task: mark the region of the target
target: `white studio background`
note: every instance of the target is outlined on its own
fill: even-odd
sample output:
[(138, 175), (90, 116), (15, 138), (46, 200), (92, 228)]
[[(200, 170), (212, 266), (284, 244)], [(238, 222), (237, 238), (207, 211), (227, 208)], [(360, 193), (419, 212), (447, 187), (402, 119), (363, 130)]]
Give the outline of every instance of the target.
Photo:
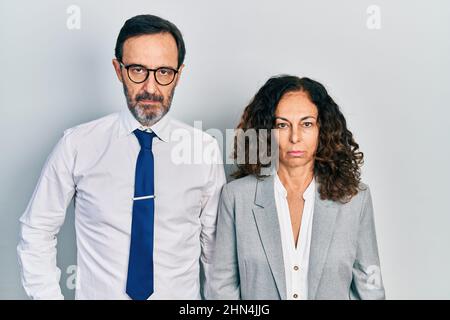
[[(172, 115), (189, 124), (202, 120), (203, 130), (214, 128), (222, 130), (235, 127), (245, 106), (263, 83), (272, 75), (287, 73), (310, 77), (323, 83), (341, 107), (365, 156), (362, 179), (370, 185), (374, 202), (380, 259), (388, 299), (450, 299), (450, 214), (449, 190), (450, 170), (449, 130), (450, 105), (450, 2), (445, 0), (421, 1), (396, 0), (286, 1), (237, 0), (219, 1), (197, 0), (193, 1), (45, 0), (34, 1), (0, 0), (0, 151), (0, 299), (21, 299), (27, 298), (21, 286), (16, 251), (18, 236), (18, 219), (26, 207), (46, 158), (65, 129), (126, 108), (121, 85), (117, 80), (111, 64), (117, 35), (125, 20), (137, 14), (148, 13), (159, 15), (175, 23), (184, 34), (187, 50), (184, 73), (175, 95)], [(73, 298), (73, 267), (76, 263), (72, 204), (58, 239), (58, 262), (62, 272), (61, 285), (65, 298)]]

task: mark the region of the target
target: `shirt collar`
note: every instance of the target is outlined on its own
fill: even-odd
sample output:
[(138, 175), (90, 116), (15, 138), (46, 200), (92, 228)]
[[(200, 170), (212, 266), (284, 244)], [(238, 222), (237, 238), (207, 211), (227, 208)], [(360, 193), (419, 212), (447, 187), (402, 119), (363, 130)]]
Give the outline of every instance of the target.
[[(277, 173), (274, 173), (275, 177), (274, 182), (275, 186), (275, 190), (285, 197), (287, 196), (287, 191), (283, 184), (282, 183)], [(304, 200), (309, 199), (314, 195), (315, 189), (315, 180), (314, 176), (312, 180), (310, 183), (303, 194), (303, 198)]]
[(170, 118), (168, 114), (164, 115), (158, 122), (153, 125), (149, 127), (142, 126), (134, 117), (127, 108), (120, 113), (120, 121), (119, 136), (121, 137), (126, 136), (133, 133), (134, 129), (146, 130), (144, 129), (150, 128), (156, 135), (159, 139), (165, 142), (169, 141), (171, 131), (170, 126)]
[(277, 173), (275, 173), (274, 176), (275, 176), (274, 178), (275, 190), (280, 194), (285, 197), (287, 196), (287, 191), (281, 181)]
[(304, 200), (309, 199), (310, 199), (314, 196), (315, 192), (315, 190), (316, 182), (315, 184), (315, 179), (314, 176), (312, 180), (305, 191), (303, 195)]

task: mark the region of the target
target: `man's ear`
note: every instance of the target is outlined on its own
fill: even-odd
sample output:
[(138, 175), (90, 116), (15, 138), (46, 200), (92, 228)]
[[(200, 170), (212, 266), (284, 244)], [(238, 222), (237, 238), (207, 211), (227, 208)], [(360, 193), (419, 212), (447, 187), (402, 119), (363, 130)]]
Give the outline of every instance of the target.
[(175, 86), (178, 85), (178, 82), (181, 76), (183, 69), (185, 65), (183, 63), (178, 70), (177, 77), (176, 81)]
[(122, 82), (123, 82), (122, 71), (121, 66), (118, 60), (117, 59), (113, 59), (112, 61), (113, 65), (114, 68), (119, 81)]

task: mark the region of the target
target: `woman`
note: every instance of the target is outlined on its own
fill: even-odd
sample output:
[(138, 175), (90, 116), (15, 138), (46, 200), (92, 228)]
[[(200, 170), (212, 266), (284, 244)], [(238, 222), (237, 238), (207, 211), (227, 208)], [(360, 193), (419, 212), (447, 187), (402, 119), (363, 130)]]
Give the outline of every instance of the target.
[[(239, 125), (235, 139), (234, 160), (242, 159), (242, 151), (247, 152), (234, 175), (239, 178), (225, 185), (222, 191), (217, 227), (216, 252), (213, 264), (211, 287), (213, 299), (383, 299), (385, 295), (381, 277), (371, 198), (369, 188), (360, 182), (360, 167), (363, 162), (363, 155), (346, 125), (346, 121), (338, 106), (328, 94), (323, 85), (310, 79), (291, 76), (280, 76), (269, 79), (246, 108)], [(249, 143), (239, 137), (256, 129), (258, 141), (265, 140), (268, 149), (271, 145), (271, 135), (263, 134), (261, 129), (274, 129), (278, 164), (270, 175), (263, 174), (267, 167), (258, 155), (256, 162), (251, 163), (251, 151), (257, 150), (254, 141)]]

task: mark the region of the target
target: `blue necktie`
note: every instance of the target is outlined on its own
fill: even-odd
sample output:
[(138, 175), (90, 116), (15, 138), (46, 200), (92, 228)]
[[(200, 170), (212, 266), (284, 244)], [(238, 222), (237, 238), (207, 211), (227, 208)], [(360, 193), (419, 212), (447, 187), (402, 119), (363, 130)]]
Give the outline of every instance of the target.
[(131, 237), (129, 261), (126, 291), (130, 298), (137, 300), (146, 300), (153, 292), (153, 249), (154, 227), (154, 162), (152, 150), (152, 141), (156, 134), (146, 132), (136, 129), (134, 133), (138, 140), (141, 147), (137, 160), (135, 176), (135, 190), (133, 202)]

